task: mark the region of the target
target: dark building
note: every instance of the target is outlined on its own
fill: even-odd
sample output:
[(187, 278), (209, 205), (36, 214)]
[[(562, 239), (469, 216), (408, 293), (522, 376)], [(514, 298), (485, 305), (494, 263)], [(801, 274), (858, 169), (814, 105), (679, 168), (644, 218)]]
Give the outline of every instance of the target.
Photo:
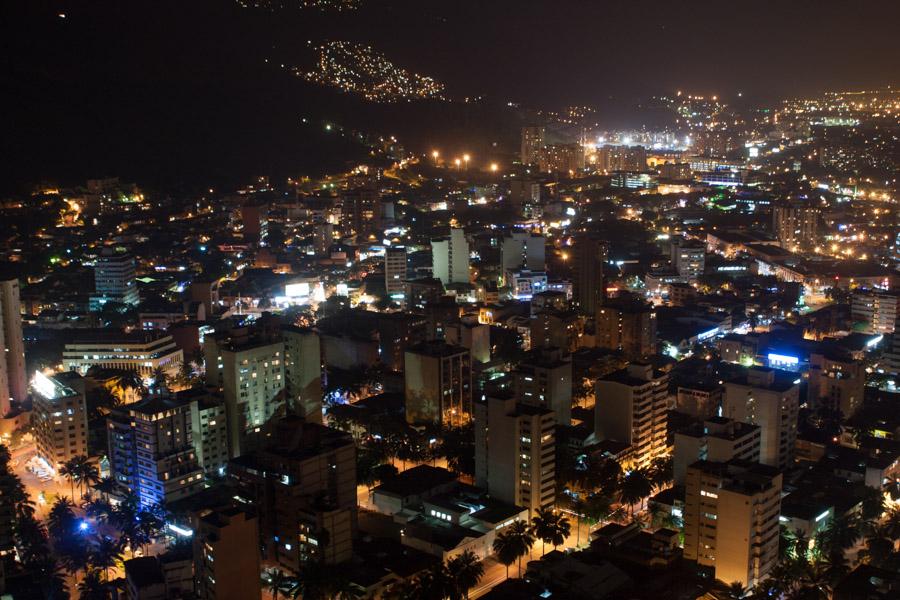
[(230, 461), (229, 476), (237, 485), (242, 499), (257, 507), (260, 518), (260, 534), (265, 557), (295, 571), (307, 560), (320, 560), (327, 564), (343, 563), (351, 558), (357, 518), (356, 473), (356, 449), (350, 434), (309, 422), (295, 416), (289, 416), (267, 425), (260, 448)]
[(601, 304), (605, 295), (604, 284), (604, 268), (608, 254), (608, 246), (607, 242), (589, 234), (583, 234), (575, 238), (573, 250), (573, 288), (575, 305), (582, 314), (594, 315)]

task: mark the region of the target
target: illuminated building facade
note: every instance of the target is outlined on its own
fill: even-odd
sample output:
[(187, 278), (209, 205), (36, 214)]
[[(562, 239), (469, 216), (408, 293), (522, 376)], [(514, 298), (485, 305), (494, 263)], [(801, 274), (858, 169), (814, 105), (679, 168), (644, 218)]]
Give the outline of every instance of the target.
[(142, 505), (163, 504), (181, 499), (201, 491), (204, 485), (204, 471), (199, 462), (193, 445), (192, 416), (192, 401), (165, 396), (152, 396), (143, 400), (112, 411), (107, 419), (110, 471), (115, 481), (136, 495)]
[(812, 248), (817, 242), (818, 221), (819, 209), (811, 204), (797, 201), (777, 204), (772, 208), (773, 222), (773, 233), (780, 243), (782, 247), (790, 250)]
[(655, 370), (648, 364), (631, 363), (624, 369), (597, 380), (595, 391), (595, 434), (600, 441), (610, 440), (630, 445), (633, 467), (648, 467), (652, 461), (665, 453), (667, 442), (668, 374)]
[(622, 351), (626, 357), (633, 360), (651, 355), (656, 352), (656, 313), (652, 306), (639, 300), (616, 300), (607, 302), (598, 308), (595, 319), (597, 343), (598, 347)]
[(362, 241), (368, 238), (370, 234), (375, 233), (377, 222), (376, 218), (380, 202), (380, 195), (377, 189), (364, 187), (345, 191), (341, 196), (341, 227), (345, 234), (356, 236), (358, 241)]
[(495, 395), (475, 404), (475, 441), (476, 485), (486, 490), (492, 497), (532, 511), (552, 506), (555, 501), (555, 428), (556, 420), (553, 411), (540, 406), (518, 402), (513, 395), (503, 396)]
[(541, 126), (530, 126), (522, 128), (520, 158), (523, 165), (537, 164), (539, 153), (545, 146), (545, 127)]
[(94, 269), (95, 283), (95, 293), (90, 299), (90, 310), (100, 310), (105, 303), (112, 302), (132, 306), (136, 306), (140, 301), (137, 287), (135, 265), (133, 257), (122, 249), (114, 248), (104, 248), (98, 258)]
[(462, 228), (451, 228), (449, 237), (431, 240), (433, 278), (441, 281), (445, 287), (452, 283), (470, 283), (469, 268), (469, 244)]
[(418, 424), (431, 423), (436, 425), (459, 426), (468, 422), (471, 417), (473, 390), (471, 355), (469, 349), (448, 344), (442, 341), (428, 341), (416, 345), (406, 350), (404, 371), (406, 406), (406, 418), (409, 423)]
[(745, 587), (753, 587), (766, 578), (778, 562), (779, 540), (779, 517), (781, 505), (782, 476), (778, 470), (758, 463), (735, 461), (724, 463), (700, 461), (688, 467), (685, 480), (684, 535), (684, 558), (702, 569), (713, 571), (715, 579), (725, 582), (738, 582)]
[(77, 373), (63, 373), (48, 377), (37, 371), (33, 381), (33, 428), (38, 456), (55, 469), (67, 461), (77, 456), (87, 455), (87, 413), (84, 392), (84, 381)]
[(407, 249), (402, 246), (390, 246), (385, 249), (385, 286), (387, 295), (395, 302), (402, 304), (404, 303), (407, 277)]
[(692, 281), (703, 274), (705, 269), (705, 244), (697, 242), (690, 242), (676, 237), (672, 242), (670, 255), (672, 267), (680, 276)]
[(207, 384), (223, 389), (229, 432), (229, 449), (231, 456), (238, 456), (243, 452), (246, 435), (259, 432), (262, 425), (274, 416), (285, 403), (285, 373), (284, 344), (279, 333), (259, 325), (239, 327), (205, 336), (204, 347)]
[(898, 307), (900, 307), (900, 293), (875, 290), (855, 290), (851, 298), (851, 318), (855, 321), (863, 324), (865, 331), (877, 334), (887, 334), (894, 333), (898, 315)]
[(284, 387), (288, 402), (297, 414), (303, 415), (311, 422), (322, 423), (322, 360), (319, 334), (311, 329), (285, 325), (281, 329), (284, 346)]
[(760, 463), (780, 468), (786, 468), (792, 464), (795, 451), (799, 406), (799, 381), (795, 374), (761, 367), (747, 368), (744, 375), (726, 383), (722, 415), (733, 420), (757, 425), (761, 427)]
[(133, 371), (145, 378), (150, 378), (157, 369), (164, 371), (168, 376), (173, 377), (177, 375), (183, 361), (183, 352), (177, 346), (171, 336), (152, 331), (144, 331), (127, 333), (111, 330), (92, 330), (73, 333), (73, 341), (64, 345), (62, 361), (65, 369), (75, 371), (83, 375), (92, 367), (97, 367)]
[(528, 353), (513, 372), (516, 398), (521, 403), (534, 406), (541, 406), (553, 411), (558, 424), (566, 426), (571, 425), (572, 383), (572, 361), (565, 351), (559, 348), (538, 348)]

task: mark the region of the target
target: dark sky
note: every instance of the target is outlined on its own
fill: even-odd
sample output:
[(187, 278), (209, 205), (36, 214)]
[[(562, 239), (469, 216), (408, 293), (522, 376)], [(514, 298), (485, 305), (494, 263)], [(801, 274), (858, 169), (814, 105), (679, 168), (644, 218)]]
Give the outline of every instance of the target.
[(152, 171), (261, 169), (287, 159), (291, 166), (318, 157), (319, 142), (295, 126), (298, 113), (323, 102), (283, 73), (263, 65), (266, 57), (291, 64), (309, 59), (307, 43), (340, 38), (371, 43), (397, 63), (446, 82), (452, 96), (487, 94), (492, 98), (553, 107), (571, 104), (632, 103), (639, 98), (680, 89), (731, 97), (738, 92), (769, 102), (784, 96), (832, 89), (900, 83), (900, 0), (783, 0), (732, 2), (703, 0), (635, 1), (613, 0), (368, 0), (358, 13), (331, 15), (286, 9), (275, 14), (243, 9), (230, 0), (73, 0), (67, 1), (13, 0), (0, 4), (0, 162), (2, 178), (79, 177), (141, 166)]

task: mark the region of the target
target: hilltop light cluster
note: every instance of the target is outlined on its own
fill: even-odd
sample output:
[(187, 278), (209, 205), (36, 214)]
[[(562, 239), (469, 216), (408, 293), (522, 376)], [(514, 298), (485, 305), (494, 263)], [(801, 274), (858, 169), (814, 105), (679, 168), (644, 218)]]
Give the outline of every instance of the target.
[(332, 41), (318, 47), (318, 64), (315, 70), (308, 72), (295, 69), (296, 74), (314, 82), (335, 87), (343, 91), (359, 94), (369, 101), (386, 103), (428, 98), (443, 99), (444, 85), (432, 78), (409, 72), (393, 64), (381, 53), (366, 45), (340, 41)]

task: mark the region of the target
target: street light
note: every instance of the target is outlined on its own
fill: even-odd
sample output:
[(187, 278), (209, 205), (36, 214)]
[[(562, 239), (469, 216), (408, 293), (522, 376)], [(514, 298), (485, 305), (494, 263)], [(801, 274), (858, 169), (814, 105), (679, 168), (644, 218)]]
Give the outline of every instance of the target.
[(461, 165), (461, 160), (458, 158), (456, 158), (454, 162), (457, 169), (459, 169)]
[(469, 154), (464, 154), (463, 156), (463, 160), (465, 163), (466, 169), (468, 169), (468, 164), (471, 158)]
[(439, 156), (439, 151), (435, 150), (432, 153), (432, 157), (436, 165), (440, 154)]
[(495, 173), (498, 171), (499, 167), (497, 163), (491, 163), (490, 168), (491, 172)]

